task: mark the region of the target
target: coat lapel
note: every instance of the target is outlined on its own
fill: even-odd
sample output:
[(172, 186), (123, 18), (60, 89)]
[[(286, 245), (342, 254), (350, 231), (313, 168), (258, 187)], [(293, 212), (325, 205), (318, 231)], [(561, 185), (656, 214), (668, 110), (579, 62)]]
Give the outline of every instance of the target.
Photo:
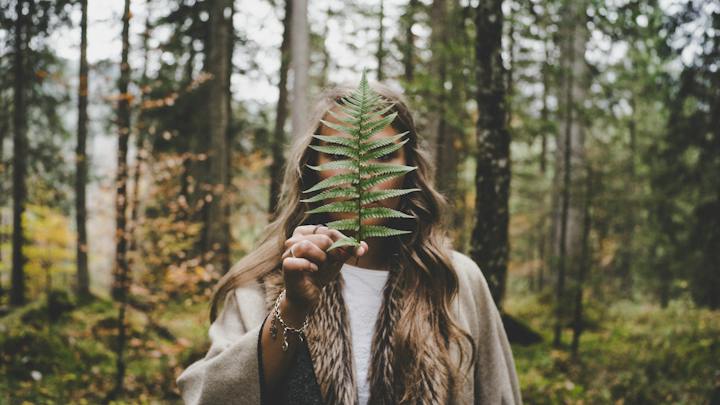
[[(352, 339), (348, 315), (342, 292), (344, 282), (341, 272), (337, 277), (324, 288), (318, 305), (309, 316), (306, 340), (314, 371), (323, 399), (323, 403), (331, 404), (358, 405), (358, 392), (352, 348)], [(397, 260), (391, 270), (383, 292), (383, 302), (374, 328), (368, 377), (370, 384), (370, 398), (368, 403), (387, 405), (401, 403), (395, 394), (402, 387), (399, 381), (395, 381), (395, 372), (393, 336), (403, 305), (403, 272)], [(448, 403), (448, 381), (443, 379), (444, 374), (438, 368), (440, 361), (436, 358), (437, 348), (426, 351), (423, 360), (426, 377), (417, 383), (416, 400), (412, 403), (425, 404)], [(282, 274), (277, 271), (265, 277), (266, 308), (268, 312), (284, 286)]]
[(343, 279), (340, 275), (324, 288), (319, 304), (310, 316), (306, 333), (308, 346), (317, 380), (325, 403), (330, 404), (358, 404), (358, 397), (352, 352), (352, 340), (347, 311), (342, 294)]

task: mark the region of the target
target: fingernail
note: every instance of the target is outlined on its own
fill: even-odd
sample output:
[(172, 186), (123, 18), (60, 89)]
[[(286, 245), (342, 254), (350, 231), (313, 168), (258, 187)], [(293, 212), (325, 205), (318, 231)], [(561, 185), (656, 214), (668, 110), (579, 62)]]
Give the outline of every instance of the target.
[(318, 266), (314, 264), (311, 264), (311, 267), (312, 271), (318, 271)]

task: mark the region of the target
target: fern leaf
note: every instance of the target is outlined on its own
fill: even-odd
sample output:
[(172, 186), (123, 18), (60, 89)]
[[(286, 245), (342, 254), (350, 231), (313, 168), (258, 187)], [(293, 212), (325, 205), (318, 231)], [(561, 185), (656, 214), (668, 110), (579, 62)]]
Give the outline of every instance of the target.
[(392, 113), (391, 115), (384, 117), (372, 122), (368, 122), (361, 132), (361, 139), (365, 140), (370, 138), (376, 133), (382, 130), (388, 126), (396, 117), (398, 113)]
[(358, 198), (359, 196), (354, 187), (345, 187), (343, 188), (336, 188), (324, 191), (312, 197), (300, 200), (300, 202), (313, 202), (325, 200), (338, 197), (345, 198)]
[(352, 158), (357, 158), (357, 152), (353, 149), (349, 147), (337, 145), (309, 145), (308, 147), (323, 153), (334, 155), (341, 155), (346, 156)]
[(356, 118), (353, 118), (353, 113), (355, 113), (355, 110), (347, 107), (342, 106), (341, 110), (345, 115), (344, 117), (338, 114), (332, 110), (327, 110), (328, 113), (339, 121), (343, 123), (347, 124), (352, 127), (358, 125), (360, 119)]
[(333, 202), (311, 210), (307, 211), (308, 214), (330, 212), (338, 213), (345, 212), (356, 212), (358, 204), (356, 200), (352, 201), (341, 201)]
[(402, 230), (398, 230), (384, 226), (376, 225), (370, 225), (363, 227), (365, 231), (363, 235), (365, 238), (370, 237), (386, 237), (404, 234), (410, 233), (412, 231)]
[(373, 191), (366, 192), (363, 196), (361, 200), (361, 204), (364, 205), (374, 202), (403, 195), (416, 191), (420, 191), (420, 188), (413, 188), (411, 189), (392, 189)]
[(311, 192), (316, 191), (335, 186), (342, 184), (349, 183), (353, 184), (357, 183), (357, 176), (352, 173), (345, 174), (334, 176), (321, 181), (316, 184), (312, 187), (303, 192)]
[(395, 172), (403, 174), (416, 169), (416, 167), (414, 166), (401, 165), (389, 163), (373, 162), (369, 162), (361, 165), (362, 173), (364, 177), (373, 176), (379, 174)]
[(334, 242), (327, 250), (329, 251), (339, 247), (350, 246), (359, 246), (360, 242), (359, 241), (352, 237), (347, 236), (345, 237), (340, 239)]
[(359, 227), (358, 220), (353, 218), (351, 219), (346, 219), (333, 221), (326, 223), (328, 227), (339, 230), (350, 230), (357, 231)]
[(365, 154), (367, 151), (383, 146), (393, 143), (399, 140), (408, 133), (407, 131), (400, 134), (393, 136), (388, 137), (384, 137), (380, 139), (368, 142), (362, 145), (360, 150), (361, 154)]
[(307, 193), (321, 191), (316, 196), (299, 200), (308, 203), (321, 203), (333, 199), (341, 198), (345, 200), (329, 202), (307, 211), (308, 214), (327, 213), (352, 213), (355, 217), (327, 222), (328, 227), (343, 231), (354, 231), (354, 235), (348, 236), (333, 243), (328, 250), (344, 246), (359, 246), (359, 241), (372, 237), (387, 237), (405, 234), (411, 232), (378, 225), (364, 225), (362, 220), (378, 218), (414, 218), (413, 216), (395, 209), (379, 206), (367, 206), (370, 204), (385, 199), (402, 196), (421, 189), (416, 188), (404, 189), (370, 190), (372, 187), (394, 177), (403, 175), (417, 169), (417, 166), (410, 166), (376, 162), (375, 159), (385, 156), (403, 147), (409, 140), (403, 138), (408, 132), (369, 140), (375, 135), (392, 124), (397, 117), (398, 112), (391, 112), (394, 105), (371, 88), (368, 84), (366, 70), (363, 71), (359, 85), (349, 94), (336, 103), (339, 112), (329, 110), (330, 115), (335, 118), (336, 122), (321, 120), (321, 124), (344, 135), (312, 135), (317, 139), (326, 143), (323, 145), (309, 145), (312, 149), (325, 154), (344, 156), (349, 159), (338, 160), (316, 165), (306, 165), (311, 169), (319, 172), (340, 169), (350, 172), (326, 178), (303, 192)]
[(357, 142), (351, 138), (332, 136), (314, 134), (312, 136), (328, 143), (332, 143), (346, 146), (355, 148)]
[(334, 161), (322, 164), (317, 166), (311, 165), (306, 166), (316, 171), (331, 170), (343, 169), (347, 169), (358, 170), (358, 162), (354, 160), (341, 160), (337, 161)]
[(326, 126), (340, 132), (344, 133), (353, 134), (354, 129), (353, 128), (324, 120), (320, 120), (321, 123)]
[(408, 139), (407, 139), (399, 143), (393, 143), (377, 149), (371, 151), (364, 155), (364, 160), (373, 160), (378, 158), (389, 154), (403, 147), (404, 144), (408, 142)]
[(412, 218), (414, 216), (403, 213), (403, 212), (385, 207), (370, 207), (362, 210), (361, 213), (361, 219), (380, 218)]

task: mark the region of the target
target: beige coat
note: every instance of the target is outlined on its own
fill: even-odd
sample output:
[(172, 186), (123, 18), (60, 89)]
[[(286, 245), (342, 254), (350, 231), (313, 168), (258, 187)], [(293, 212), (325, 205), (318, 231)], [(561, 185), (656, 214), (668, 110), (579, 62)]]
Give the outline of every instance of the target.
[[(205, 357), (190, 365), (177, 379), (177, 383), (186, 404), (260, 404), (260, 381), (258, 361), (259, 332), (267, 314), (268, 298), (263, 287), (258, 282), (239, 288), (229, 295), (219, 316), (209, 329), (211, 345)], [(457, 383), (451, 397), (456, 404), (522, 404), (520, 390), (510, 347), (499, 314), (490, 294), (486, 281), (478, 265), (467, 256), (457, 251), (452, 251), (452, 260), (458, 275), (459, 290), (454, 302), (454, 315), (459, 325), (473, 336), (477, 349), (477, 362), (472, 371), (472, 377)], [(450, 356), (457, 362), (459, 357), (456, 349)]]

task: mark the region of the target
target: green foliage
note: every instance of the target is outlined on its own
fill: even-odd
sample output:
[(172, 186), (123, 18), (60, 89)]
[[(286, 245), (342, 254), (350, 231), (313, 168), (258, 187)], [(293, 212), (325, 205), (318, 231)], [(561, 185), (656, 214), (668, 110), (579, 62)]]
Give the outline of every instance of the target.
[(386, 115), (392, 109), (393, 105), (369, 87), (365, 71), (363, 71), (359, 86), (351, 94), (336, 105), (344, 115), (328, 112), (342, 124), (320, 120), (324, 125), (349, 136), (330, 136), (314, 134), (314, 137), (330, 145), (309, 145), (315, 151), (348, 158), (325, 163), (317, 166), (307, 165), (311, 169), (318, 171), (342, 169), (348, 172), (324, 179), (303, 192), (307, 193), (325, 190), (314, 196), (300, 201), (307, 202), (317, 202), (340, 198), (345, 200), (330, 202), (308, 211), (309, 214), (320, 213), (348, 213), (355, 214), (353, 218), (327, 222), (328, 227), (343, 231), (352, 231), (356, 237), (348, 236), (333, 243), (328, 250), (344, 246), (359, 246), (360, 241), (370, 237), (388, 237), (411, 232), (380, 225), (365, 225), (362, 220), (374, 218), (413, 218), (408, 214), (385, 207), (369, 207), (375, 202), (407, 194), (420, 189), (399, 189), (371, 190), (372, 187), (394, 177), (402, 175), (416, 169), (416, 166), (411, 166), (373, 162), (379, 158), (400, 149), (408, 140), (396, 142), (406, 136), (407, 131), (393, 136), (370, 140), (371, 137), (390, 125), (397, 116), (397, 111)]
[(630, 403), (634, 404), (663, 403), (697, 404), (706, 402), (715, 384), (716, 360), (720, 354), (720, 345), (715, 337), (720, 333), (720, 317), (718, 312), (695, 307), (689, 299), (673, 300), (666, 310), (657, 305), (621, 300), (609, 306), (596, 305), (593, 311), (598, 323), (595, 327), (582, 333), (579, 358), (573, 358), (569, 351), (554, 349), (551, 345), (552, 318), (549, 305), (538, 300), (538, 296), (514, 291), (506, 302), (506, 310), (529, 324), (544, 335), (545, 343), (531, 346), (512, 346), (524, 402), (535, 404)]
[[(0, 318), (0, 404), (30, 403), (41, 404), (89, 404), (104, 403), (104, 398), (114, 385), (117, 308), (111, 301), (100, 297), (88, 305), (78, 306), (62, 314), (56, 323), (47, 323), (48, 308), (44, 300), (39, 300)], [(154, 313), (139, 312), (132, 307), (128, 308), (128, 334), (126, 390), (125, 396), (115, 403), (176, 403), (180, 397), (174, 380), (183, 368), (206, 353), (208, 342), (205, 303), (179, 302), (169, 300)]]

